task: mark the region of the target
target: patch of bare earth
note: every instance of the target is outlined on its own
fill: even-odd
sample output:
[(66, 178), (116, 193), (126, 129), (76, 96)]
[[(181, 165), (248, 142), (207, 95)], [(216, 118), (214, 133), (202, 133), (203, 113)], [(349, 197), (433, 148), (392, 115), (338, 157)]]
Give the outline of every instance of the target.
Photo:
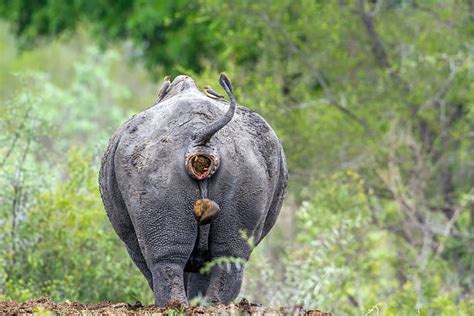
[(316, 310), (305, 310), (300, 306), (297, 305), (289, 307), (273, 308), (264, 307), (260, 305), (249, 303), (246, 299), (242, 299), (239, 304), (222, 305), (210, 307), (196, 306), (184, 308), (177, 308), (173, 309), (159, 308), (153, 305), (144, 306), (139, 302), (133, 304), (104, 302), (97, 304), (85, 304), (74, 302), (55, 303), (47, 298), (42, 297), (21, 303), (8, 301), (0, 301), (0, 315), (14, 315), (23, 314), (45, 313), (49, 312), (61, 314), (102, 315), (148, 315), (152, 314), (159, 315), (209, 315), (238, 314), (269, 315), (300, 315), (323, 316), (331, 316), (331, 313), (323, 312)]

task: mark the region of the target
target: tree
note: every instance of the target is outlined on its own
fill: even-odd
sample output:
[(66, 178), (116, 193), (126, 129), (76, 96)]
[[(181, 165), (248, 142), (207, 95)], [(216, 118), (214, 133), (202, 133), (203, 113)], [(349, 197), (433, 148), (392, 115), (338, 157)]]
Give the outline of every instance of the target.
[(144, 59), (152, 73), (159, 64), (164, 67), (169, 74), (178, 74), (178, 67), (197, 71), (201, 69), (200, 59), (208, 56), (212, 56), (220, 44), (210, 33), (216, 31), (211, 17), (206, 17), (198, 14), (200, 6), (196, 3), (182, 0), (172, 1), (158, 1), (124, 0), (118, 1), (104, 0), (91, 2), (86, 0), (66, 1), (53, 1), (8, 0), (0, 2), (0, 16), (12, 22), (16, 33), (20, 37), (22, 48), (31, 47), (38, 42), (40, 38), (72, 34), (81, 22), (89, 23), (97, 40), (105, 46), (114, 40), (131, 40), (134, 47), (130, 53)]
[[(151, 71), (157, 65), (191, 74), (200, 83), (214, 83), (217, 73), (224, 69), (233, 80), (239, 103), (255, 109), (272, 124), (281, 140), (289, 161), (291, 202), (286, 205), (281, 222), (292, 223), (293, 229), (280, 225), (285, 237), (276, 234), (260, 252), (269, 254), (269, 262), (254, 260), (247, 276), (247, 293), (263, 299), (311, 301), (321, 299), (318, 303), (342, 313), (366, 311), (380, 303), (386, 311), (411, 313), (418, 308), (432, 313), (461, 314), (472, 307), (474, 252), (472, 247), (474, 208), (472, 145), (474, 94), (474, 66), (472, 1), (355, 0), (351, 1), (241, 1), (230, 3), (211, 0), (191, 4), (195, 10), (187, 10), (188, 4), (126, 2), (110, 7), (105, 1), (89, 9), (84, 1), (51, 5), (53, 1), (23, 9), (12, 1), (0, 4), (26, 43), (34, 43), (38, 37), (71, 31), (83, 21), (102, 43), (112, 40), (131, 40), (143, 49), (143, 55)], [(93, 97), (97, 94), (78, 81), (79, 95)], [(319, 295), (318, 283), (325, 284), (338, 295)], [(262, 272), (275, 270), (275, 279), (268, 273), (264, 282), (251, 283)], [(145, 44), (154, 41), (162, 25), (166, 33), (158, 46)], [(336, 271), (331, 278), (325, 279), (319, 274), (329, 269)], [(49, 22), (61, 20), (70, 10), (72, 19), (56, 24)], [(85, 78), (101, 62), (85, 68)], [(268, 284), (272, 287), (266, 291), (259, 289)], [(134, 93), (134, 98), (142, 97), (142, 93)], [(70, 22), (73, 26), (59, 27)]]

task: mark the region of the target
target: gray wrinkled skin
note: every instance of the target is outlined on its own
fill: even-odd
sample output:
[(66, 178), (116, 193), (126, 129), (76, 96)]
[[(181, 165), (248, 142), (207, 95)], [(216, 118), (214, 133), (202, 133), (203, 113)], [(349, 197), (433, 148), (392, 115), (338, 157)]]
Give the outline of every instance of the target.
[(240, 292), (244, 268), (237, 264), (216, 266), (207, 274), (200, 274), (199, 270), (204, 263), (218, 257), (237, 257), (248, 260), (251, 250), (240, 234), (241, 229), (253, 237), (256, 243), (260, 242), (276, 222), (287, 187), (287, 168), (284, 153), (277, 137), (271, 128), (258, 114), (247, 108), (238, 105), (231, 121), (215, 134), (206, 145), (218, 151), (220, 158), (220, 167), (208, 180), (208, 197), (219, 204), (221, 212), (209, 225), (199, 225), (193, 214), (194, 201), (201, 198), (198, 181), (190, 177), (185, 169), (184, 158), (191, 141), (192, 133), (219, 119), (229, 108), (228, 101), (211, 99), (201, 92), (190, 77), (180, 75), (172, 83), (167, 93), (161, 101), (150, 109), (135, 115), (114, 133), (103, 157), (99, 178), (100, 190), (107, 214), (116, 232), (126, 245), (130, 255), (153, 289), (156, 305), (187, 304), (189, 298), (203, 294), (210, 303), (230, 303)]

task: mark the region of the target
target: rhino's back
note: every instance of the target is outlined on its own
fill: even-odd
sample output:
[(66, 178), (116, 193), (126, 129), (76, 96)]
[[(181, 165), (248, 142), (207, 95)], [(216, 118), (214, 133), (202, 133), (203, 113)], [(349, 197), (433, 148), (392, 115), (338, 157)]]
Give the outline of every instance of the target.
[[(115, 157), (115, 165), (118, 176), (122, 181), (121, 189), (126, 191), (135, 185), (130, 179), (151, 178), (156, 186), (166, 189), (171, 180), (176, 178), (182, 179), (183, 186), (197, 187), (196, 183), (188, 175), (185, 169), (184, 160), (188, 148), (192, 141), (191, 137), (194, 132), (212, 123), (223, 115), (229, 106), (227, 102), (213, 100), (194, 93), (187, 93), (160, 103), (151, 108), (132, 117), (121, 129)], [(220, 169), (225, 169), (225, 172), (217, 171), (211, 182), (216, 182), (220, 176), (222, 182), (233, 183), (235, 177), (242, 176), (238, 173), (243, 170), (251, 170), (259, 180), (270, 184), (276, 181), (283, 162), (281, 146), (276, 135), (266, 121), (255, 112), (243, 106), (238, 106), (235, 114), (232, 120), (212, 137), (208, 145), (216, 148), (222, 161)]]
[[(175, 158), (180, 157), (184, 159), (185, 152), (191, 142), (192, 133), (210, 124), (220, 118), (225, 112), (229, 106), (228, 102), (214, 100), (194, 94), (185, 95), (162, 102), (147, 110), (136, 115), (126, 123), (122, 131), (119, 151), (124, 151), (129, 155), (139, 155), (152, 157)], [(208, 146), (216, 146), (218, 150), (225, 149), (231, 154), (244, 155), (250, 151), (258, 151), (263, 157), (268, 158), (280, 154), (281, 148), (279, 141), (273, 130), (265, 120), (255, 112), (243, 106), (238, 106), (232, 120), (211, 138)]]

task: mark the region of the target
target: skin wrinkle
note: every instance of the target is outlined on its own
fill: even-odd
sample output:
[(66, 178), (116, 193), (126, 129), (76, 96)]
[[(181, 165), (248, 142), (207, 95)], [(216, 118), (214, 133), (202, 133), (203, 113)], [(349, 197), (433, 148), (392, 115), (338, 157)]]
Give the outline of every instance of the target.
[(103, 157), (99, 180), (101, 193), (108, 216), (116, 232), (128, 247), (131, 256), (154, 290), (156, 305), (163, 306), (173, 303), (187, 304), (188, 299), (202, 293), (212, 303), (230, 303), (238, 294), (242, 283), (243, 267), (232, 264), (229, 272), (226, 265), (213, 268), (209, 274), (197, 273), (204, 263), (218, 257), (236, 257), (247, 260), (251, 251), (247, 243), (239, 234), (242, 229), (258, 243), (269, 231), (278, 216), (287, 185), (287, 166), (281, 146), (273, 130), (258, 114), (247, 108), (237, 106), (232, 120), (214, 134), (205, 145), (219, 158), (219, 165), (213, 174), (207, 178), (207, 198), (220, 207), (219, 215), (207, 225), (199, 225), (193, 213), (194, 203), (201, 198), (198, 181), (189, 175), (185, 166), (185, 157), (192, 145), (193, 133), (223, 117), (229, 108), (229, 101), (211, 99), (198, 89), (193, 80), (186, 76), (179, 76), (171, 84), (168, 91), (161, 101), (143, 112), (136, 114), (114, 133)]

